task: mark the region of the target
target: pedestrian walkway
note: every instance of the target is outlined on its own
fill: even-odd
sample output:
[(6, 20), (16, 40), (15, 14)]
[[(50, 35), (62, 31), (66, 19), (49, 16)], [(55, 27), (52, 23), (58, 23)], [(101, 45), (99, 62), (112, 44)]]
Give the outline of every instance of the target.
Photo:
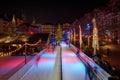
[[(110, 45), (101, 46), (102, 52), (101, 50), (102, 54), (101, 52), (102, 56), (102, 60), (108, 61), (112, 67), (119, 68), (120, 68), (120, 61), (119, 63), (120, 59), (120, 45), (108, 44)], [(110, 51), (109, 50), (109, 55), (107, 55), (107, 51), (108, 47)]]
[[(25, 65), (25, 61), (24, 63), (25, 57), (23, 56), (3, 56), (1, 57), (0, 58), (0, 80), (6, 80), (11, 76), (23, 66)], [(33, 57), (34, 56), (27, 56), (27, 62), (29, 62)]]

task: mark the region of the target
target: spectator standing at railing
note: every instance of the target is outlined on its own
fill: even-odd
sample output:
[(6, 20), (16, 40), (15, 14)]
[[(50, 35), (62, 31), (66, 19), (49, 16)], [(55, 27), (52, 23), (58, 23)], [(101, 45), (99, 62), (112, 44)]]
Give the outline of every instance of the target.
[(111, 55), (110, 54), (110, 50), (111, 49), (107, 48), (107, 56)]
[(76, 54), (79, 55), (80, 51), (81, 50), (77, 49)]

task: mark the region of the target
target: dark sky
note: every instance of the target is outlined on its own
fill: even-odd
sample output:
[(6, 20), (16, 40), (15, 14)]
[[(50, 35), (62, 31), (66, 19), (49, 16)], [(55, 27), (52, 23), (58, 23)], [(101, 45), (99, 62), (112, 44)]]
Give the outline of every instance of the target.
[(33, 17), (36, 19), (36, 22), (45, 23), (59, 23), (68, 22), (72, 22), (76, 19), (80, 19), (80, 17), (81, 17), (86, 13), (91, 11), (96, 7), (101, 7), (108, 3), (110, 1), (108, 0), (55, 0), (57, 1), (47, 0), (18, 0), (14, 1), (10, 0), (4, 0), (4, 2), (0, 2), (0, 14), (6, 13), (9, 14), (16, 14), (14, 15), (19, 16), (21, 13), (22, 10), (26, 16), (27, 20), (30, 22), (32, 21)]

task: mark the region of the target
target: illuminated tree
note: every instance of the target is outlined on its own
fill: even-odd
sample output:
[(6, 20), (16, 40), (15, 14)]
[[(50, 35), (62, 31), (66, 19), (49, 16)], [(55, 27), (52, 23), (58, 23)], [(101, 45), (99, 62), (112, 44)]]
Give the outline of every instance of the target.
[(92, 46), (94, 50), (94, 54), (95, 56), (97, 51), (95, 50), (99, 50), (98, 35), (98, 30), (96, 26), (96, 21), (94, 17), (92, 21), (93, 23), (93, 39)]
[(73, 29), (74, 41), (74, 46), (76, 42), (76, 35), (75, 28)]
[(82, 44), (82, 32), (80, 24), (79, 27), (79, 38), (80, 48), (81, 50)]
[(60, 26), (61, 25), (58, 25), (57, 34), (57, 40), (59, 44), (62, 39), (62, 30)]

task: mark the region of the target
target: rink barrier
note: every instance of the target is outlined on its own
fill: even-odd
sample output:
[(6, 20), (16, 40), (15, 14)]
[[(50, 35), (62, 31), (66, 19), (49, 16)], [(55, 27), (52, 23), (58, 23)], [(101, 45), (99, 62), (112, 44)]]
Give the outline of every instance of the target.
[(61, 56), (61, 50), (62, 50), (61, 46), (58, 46), (56, 47), (57, 51), (57, 55), (56, 56), (54, 68), (52, 74), (51, 72), (52, 75), (49, 80), (62, 80), (62, 63), (61, 59), (62, 61)]
[[(89, 79), (92, 80), (97, 80), (95, 79), (100, 80), (108, 80), (109, 76), (110, 77), (112, 76), (104, 70), (98, 65), (90, 58), (85, 54), (81, 51), (80, 50), (79, 57), (88, 69), (89, 73), (89, 77), (93, 79)], [(76, 53), (78, 49), (78, 48), (71, 44), (70, 45), (71, 49)], [(96, 76), (94, 77), (93, 77), (94, 74)], [(92, 74), (93, 74), (93, 75), (92, 75)]]
[(36, 61), (39, 56), (43, 53), (44, 53), (44, 52), (46, 49), (43, 50), (39, 52), (41, 53), (39, 53), (33, 58), (32, 59), (32, 60), (27, 63), (14, 74), (7, 80), (21, 80), (21, 79), (26, 73), (27, 72), (32, 68), (33, 64), (35, 64)]

